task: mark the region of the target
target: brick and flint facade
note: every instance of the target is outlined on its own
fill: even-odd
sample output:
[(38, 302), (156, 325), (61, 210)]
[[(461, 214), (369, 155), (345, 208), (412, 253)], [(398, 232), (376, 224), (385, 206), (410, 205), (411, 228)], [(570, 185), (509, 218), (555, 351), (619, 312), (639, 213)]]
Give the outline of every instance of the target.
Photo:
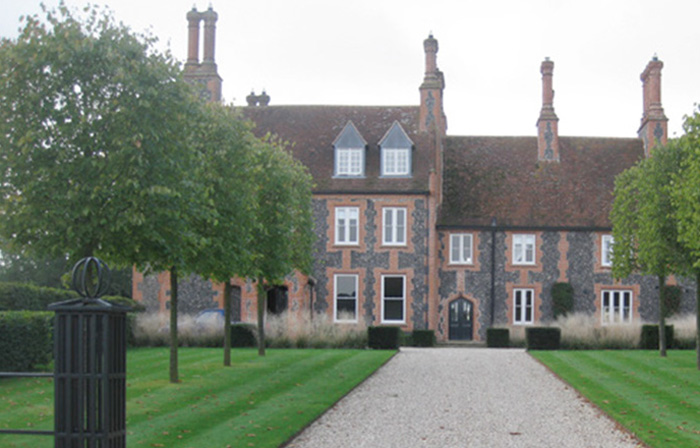
[[(416, 106), (273, 106), (265, 93), (242, 108), (244, 116), (255, 123), (256, 134), (272, 133), (291, 143), (292, 153), (309, 168), (314, 180), (313, 216), (316, 235), (312, 276), (290, 273), (284, 287), (271, 291), (268, 312), (324, 313), (340, 325), (362, 321), (369, 325), (396, 325), (405, 330), (433, 328), (439, 340), (462, 339), (485, 340), (487, 327), (533, 325), (553, 319), (551, 289), (556, 282), (567, 282), (574, 288), (574, 310), (593, 314), (602, 325), (608, 322), (657, 319), (657, 279), (635, 275), (617, 282), (612, 278), (610, 263), (612, 194), (615, 176), (649, 154), (649, 149), (667, 139), (667, 120), (661, 106), (661, 62), (654, 57), (642, 74), (644, 108), (638, 138), (560, 137), (553, 99), (553, 62), (547, 59), (541, 65), (543, 102), (533, 137), (476, 137), (447, 135), (447, 121), (443, 108), (444, 76), (437, 66), (438, 41), (431, 36), (424, 41), (425, 71)], [(184, 76), (209, 88), (213, 100), (221, 97), (221, 83), (213, 58), (215, 13), (189, 12), (190, 48)], [(197, 277), (182, 282), (181, 301), (184, 312), (221, 306), (223, 287)], [(149, 310), (166, 310), (168, 301), (167, 274), (147, 277), (134, 273), (134, 297), (144, 302)], [(234, 279), (234, 319), (255, 322), (257, 309), (254, 284), (244, 279)], [(694, 284), (681, 281), (683, 287), (682, 310), (694, 310)], [(198, 22), (205, 21), (205, 61), (198, 63)]]

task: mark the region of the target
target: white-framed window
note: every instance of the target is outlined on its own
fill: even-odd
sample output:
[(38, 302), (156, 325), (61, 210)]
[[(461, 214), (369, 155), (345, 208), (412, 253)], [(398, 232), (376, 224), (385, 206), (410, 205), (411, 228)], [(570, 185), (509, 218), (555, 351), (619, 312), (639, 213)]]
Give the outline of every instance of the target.
[(406, 217), (407, 213), (406, 208), (392, 207), (383, 208), (383, 244), (386, 245), (402, 246), (406, 244)]
[(406, 277), (402, 275), (384, 275), (382, 279), (382, 323), (405, 323), (405, 303), (406, 289), (405, 287)]
[(359, 207), (335, 207), (335, 243), (339, 245), (355, 245), (359, 243)]
[(406, 176), (410, 174), (410, 149), (406, 148), (382, 148), (382, 175), (387, 176)]
[(513, 237), (513, 246), (512, 250), (513, 254), (512, 260), (514, 265), (531, 265), (535, 264), (535, 245), (536, 237), (532, 234), (515, 234)]
[(513, 323), (520, 325), (533, 324), (534, 320), (534, 289), (523, 289), (519, 288), (514, 290), (513, 295)]
[(624, 323), (628, 323), (632, 322), (633, 303), (633, 296), (632, 291), (628, 290), (606, 289), (601, 292), (601, 318), (602, 324)]
[(614, 242), (613, 235), (602, 235), (601, 240), (601, 265), (604, 267), (612, 267), (612, 249)]
[(450, 234), (450, 264), (473, 264), (472, 251), (472, 246), (473, 238), (472, 234)]
[(350, 274), (336, 274), (334, 278), (335, 303), (334, 310), (334, 322), (357, 322), (358, 292), (358, 276)]
[(364, 154), (364, 149), (360, 148), (338, 148), (336, 151), (336, 176), (362, 176), (363, 174), (364, 160), (363, 162)]

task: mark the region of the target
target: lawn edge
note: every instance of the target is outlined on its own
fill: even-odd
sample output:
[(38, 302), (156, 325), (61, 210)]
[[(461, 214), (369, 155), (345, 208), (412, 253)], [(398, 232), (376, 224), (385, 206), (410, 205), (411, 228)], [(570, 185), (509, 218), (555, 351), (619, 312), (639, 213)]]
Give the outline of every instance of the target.
[(643, 441), (633, 432), (619, 422), (608, 413), (587, 397), (575, 387), (556, 373), (547, 365), (532, 355), (529, 350), (525, 350), (529, 357), (542, 366), (559, 381), (575, 391), (579, 399), (588, 404), (598, 411), (602, 415), (612, 422), (617, 429), (631, 437), (640, 447), (647, 448), (653, 448)]
[(327, 408), (314, 419), (302, 427), (285, 441), (277, 447), (279, 448), (285, 448), (296, 438), (309, 427), (328, 413), (332, 409), (336, 407), (341, 401), (366, 382), (373, 377), (389, 363), (401, 350), (397, 349), (392, 356), (385, 361), (373, 372), (364, 379), (349, 390), (336, 401)]

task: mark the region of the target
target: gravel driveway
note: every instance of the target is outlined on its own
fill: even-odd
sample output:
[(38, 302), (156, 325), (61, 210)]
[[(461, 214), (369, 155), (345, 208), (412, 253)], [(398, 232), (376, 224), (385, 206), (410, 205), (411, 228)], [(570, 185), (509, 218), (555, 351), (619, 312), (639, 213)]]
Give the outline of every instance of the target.
[(482, 447), (570, 447), (574, 448), (633, 447), (644, 446), (627, 434), (617, 429), (614, 423), (522, 350), (470, 348), (445, 348), (425, 349), (403, 348), (391, 361), (288, 444), (288, 448), (341, 448)]

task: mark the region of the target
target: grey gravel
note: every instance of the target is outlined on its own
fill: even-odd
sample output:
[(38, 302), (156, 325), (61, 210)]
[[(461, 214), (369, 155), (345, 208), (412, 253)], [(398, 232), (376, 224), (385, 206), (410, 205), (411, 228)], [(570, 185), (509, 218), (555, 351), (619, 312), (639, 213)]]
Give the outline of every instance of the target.
[(292, 448), (369, 447), (373, 448), (450, 447), (570, 447), (574, 448), (595, 447), (640, 447), (644, 446), (627, 433), (617, 428), (615, 423), (522, 350), (471, 348), (445, 348), (425, 349), (404, 348), (375, 374), (332, 408), (286, 446)]

